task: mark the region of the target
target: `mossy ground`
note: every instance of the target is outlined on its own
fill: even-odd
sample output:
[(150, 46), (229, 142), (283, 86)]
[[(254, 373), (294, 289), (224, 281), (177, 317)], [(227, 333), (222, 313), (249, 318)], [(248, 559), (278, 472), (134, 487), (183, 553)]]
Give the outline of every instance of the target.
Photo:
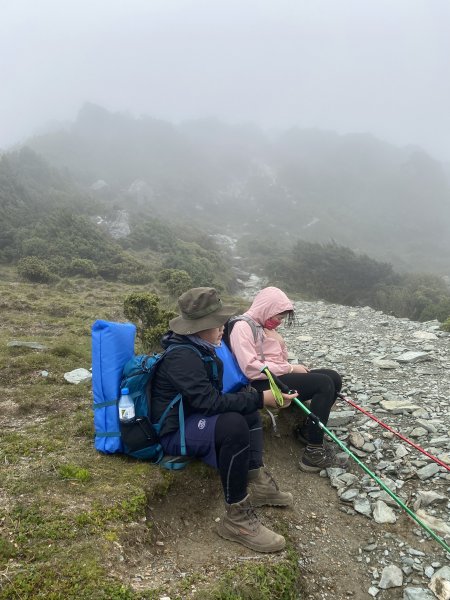
[[(155, 523), (147, 518), (149, 501), (157, 497), (163, 497), (172, 484), (173, 475), (149, 464), (137, 462), (121, 456), (104, 456), (95, 451), (93, 445), (92, 398), (90, 383), (74, 385), (64, 381), (64, 373), (79, 367), (90, 368), (90, 328), (95, 319), (124, 320), (122, 309), (124, 297), (137, 288), (95, 280), (76, 279), (60, 281), (56, 286), (18, 283), (13, 272), (4, 268), (0, 273), (0, 383), (2, 391), (2, 407), (0, 420), (0, 600), (27, 600), (43, 598), (54, 600), (86, 599), (135, 600), (160, 598), (158, 586), (135, 590), (126, 576), (127, 565), (133, 565), (143, 548), (152, 547), (155, 534)], [(286, 559), (265, 570), (261, 565), (241, 565), (223, 573), (218, 584), (202, 583), (202, 598), (220, 599), (257, 598), (293, 598), (298, 596), (273, 594), (274, 590), (287, 589), (297, 579), (295, 553), (292, 549)], [(203, 582), (200, 573), (180, 582), (171, 598), (184, 598), (193, 579)], [(41, 342), (47, 349), (34, 350), (19, 346), (7, 347), (11, 340)], [(196, 468), (193, 475), (207, 482), (211, 472)]]

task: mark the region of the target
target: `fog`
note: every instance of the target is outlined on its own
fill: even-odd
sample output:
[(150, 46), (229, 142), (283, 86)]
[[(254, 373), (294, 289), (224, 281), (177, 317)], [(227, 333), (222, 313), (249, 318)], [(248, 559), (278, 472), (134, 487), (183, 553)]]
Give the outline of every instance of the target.
[(63, 0), (1, 0), (0, 41), (0, 147), (5, 148), (56, 122), (73, 120), (84, 102), (89, 101), (114, 111), (127, 111), (136, 116), (144, 114), (176, 122), (190, 118), (216, 116), (230, 122), (252, 121), (266, 128), (314, 127), (342, 132), (369, 132), (396, 145), (417, 144), (440, 160), (450, 161), (450, 3), (446, 0), (128, 0)]

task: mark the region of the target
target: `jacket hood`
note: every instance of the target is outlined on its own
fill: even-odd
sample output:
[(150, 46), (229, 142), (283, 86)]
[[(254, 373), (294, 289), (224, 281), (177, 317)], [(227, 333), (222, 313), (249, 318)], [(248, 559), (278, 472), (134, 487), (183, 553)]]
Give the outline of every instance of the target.
[(169, 345), (178, 344), (186, 344), (187, 342), (186, 337), (175, 333), (169, 329), (163, 336), (160, 341), (161, 346), (165, 351)]
[(264, 325), (266, 320), (280, 313), (293, 310), (294, 306), (284, 292), (278, 288), (274, 287), (266, 287), (259, 292), (255, 297), (253, 302), (249, 310), (245, 314), (249, 316), (259, 324)]

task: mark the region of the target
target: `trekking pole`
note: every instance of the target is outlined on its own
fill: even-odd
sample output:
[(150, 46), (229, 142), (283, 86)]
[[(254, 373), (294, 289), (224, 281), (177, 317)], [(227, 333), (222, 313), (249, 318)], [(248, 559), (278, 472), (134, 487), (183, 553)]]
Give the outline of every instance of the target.
[(450, 471), (450, 466), (415, 443), (411, 440), (395, 430), (385, 423), (346, 397), (342, 394), (337, 394), (338, 397), (370, 418), (389, 431), (394, 434), (402, 440), (410, 445), (447, 470)]
[[(292, 401), (298, 405), (319, 428), (326, 432), (328, 436), (358, 464), (380, 487), (421, 527), (450, 554), (450, 546), (427, 525), (412, 511), (407, 507), (405, 503), (384, 484), (356, 455), (336, 436), (321, 422), (317, 416), (313, 413), (296, 397)], [(282, 406), (284, 400), (281, 395), (281, 391), (284, 393), (294, 393), (280, 379), (270, 372), (269, 368), (265, 367), (261, 371), (267, 376), (272, 391), (278, 404)], [(278, 394), (274, 393), (276, 387), (278, 387)]]

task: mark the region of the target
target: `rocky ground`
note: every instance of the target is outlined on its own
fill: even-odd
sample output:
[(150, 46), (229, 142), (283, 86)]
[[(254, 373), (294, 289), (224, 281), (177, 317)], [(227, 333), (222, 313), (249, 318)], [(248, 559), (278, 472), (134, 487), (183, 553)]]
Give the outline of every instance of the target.
[[(277, 415), (277, 431), (269, 430), (266, 435), (266, 464), (275, 475), (280, 486), (294, 493), (293, 509), (259, 509), (263, 522), (275, 529), (285, 527), (300, 557), (303, 589), (299, 593), (299, 598), (312, 600), (379, 599), (429, 600), (450, 598), (450, 555), (351, 459), (345, 461), (346, 453), (338, 456), (340, 465), (318, 475), (300, 472), (298, 463), (301, 447), (293, 434), (293, 424), (300, 409), (293, 406)], [(353, 308), (314, 302), (296, 302), (297, 325), (283, 331), (293, 362), (301, 362), (310, 367), (333, 367), (343, 375), (345, 396), (446, 463), (450, 464), (450, 336), (439, 331), (436, 321), (422, 324), (387, 316), (367, 308)], [(131, 583), (136, 589), (145, 589), (156, 584), (168, 590), (165, 599), (173, 598), (173, 579), (187, 580), (200, 571), (212, 581), (232, 565), (249, 562), (267, 565), (283, 559), (283, 555), (261, 555), (219, 538), (214, 532), (215, 524), (223, 510), (222, 495), (217, 477), (200, 479), (190, 467), (180, 474), (166, 497), (150, 506), (148, 517), (160, 530), (154, 553), (145, 555), (135, 569), (137, 576)], [(329, 421), (330, 428), (408, 508), (449, 545), (450, 541), (450, 473), (346, 402), (338, 401)], [(195, 583), (186, 589), (184, 598), (197, 598), (198, 590)], [(186, 505), (186, 489), (191, 489), (195, 504)]]
[[(302, 447), (292, 432), (302, 413), (296, 405), (279, 412), (276, 431), (267, 427), (265, 461), (282, 488), (293, 492), (294, 504), (290, 509), (265, 508), (258, 511), (265, 524), (287, 536), (289, 549), (274, 555), (259, 554), (222, 539), (215, 532), (216, 522), (223, 511), (223, 498), (217, 473), (198, 462), (175, 474), (119, 456), (101, 455), (93, 450), (90, 381), (78, 385), (64, 374), (90, 367), (90, 325), (96, 317), (122, 321), (122, 294), (90, 282), (78, 285), (77, 296), (48, 287), (5, 285), (1, 289), (3, 320), (0, 329), (0, 378), (4, 388), (0, 416), (0, 593), (1, 599), (70, 598), (118, 597), (193, 600), (208, 598), (275, 598), (309, 600), (421, 600), (450, 598), (450, 555), (352, 460), (340, 455), (340, 465), (320, 474), (305, 474), (297, 467)], [(450, 336), (440, 331), (436, 322), (419, 323), (393, 318), (367, 308), (353, 308), (316, 302), (296, 302), (297, 324), (283, 331), (293, 360), (313, 367), (332, 367), (343, 375), (345, 396), (449, 465), (450, 461)], [(449, 545), (450, 541), (449, 472), (342, 400), (337, 403), (328, 425), (401, 501)], [(253, 567), (253, 596), (232, 595), (236, 581), (229, 582), (226, 595), (213, 595), (211, 588), (231, 572), (245, 579), (245, 565)], [(260, 589), (255, 582), (269, 581), (264, 574), (292, 566), (292, 555), (300, 568), (298, 581), (287, 590), (278, 576), (278, 590)], [(126, 586), (126, 595), (108, 594), (112, 582)], [(255, 289), (248, 288), (248, 297), (253, 297)], [(250, 284), (262, 285), (256, 277)]]
[[(283, 331), (293, 359), (311, 367), (333, 367), (344, 376), (344, 395), (362, 408), (408, 438), (444, 463), (450, 466), (450, 335), (440, 331), (438, 322), (420, 323), (394, 318), (368, 308), (352, 308), (322, 303), (296, 302), (297, 327)], [(392, 589), (404, 587), (406, 599), (423, 599), (436, 597), (428, 588), (429, 584), (439, 598), (450, 598), (450, 557), (436, 541), (429, 543), (424, 541), (429, 537), (417, 523), (404, 517), (404, 512), (393, 499), (350, 459), (345, 469), (333, 468), (322, 474), (336, 491), (341, 511), (352, 516), (364, 515), (368, 524), (378, 523), (373, 540), (361, 544), (356, 561), (365, 565), (371, 580), (367, 593), (377, 598), (392, 598)], [(347, 403), (343, 401), (338, 404), (329, 421), (330, 429), (428, 526), (450, 545), (450, 472)], [(404, 522), (401, 530), (386, 526), (400, 521)]]

